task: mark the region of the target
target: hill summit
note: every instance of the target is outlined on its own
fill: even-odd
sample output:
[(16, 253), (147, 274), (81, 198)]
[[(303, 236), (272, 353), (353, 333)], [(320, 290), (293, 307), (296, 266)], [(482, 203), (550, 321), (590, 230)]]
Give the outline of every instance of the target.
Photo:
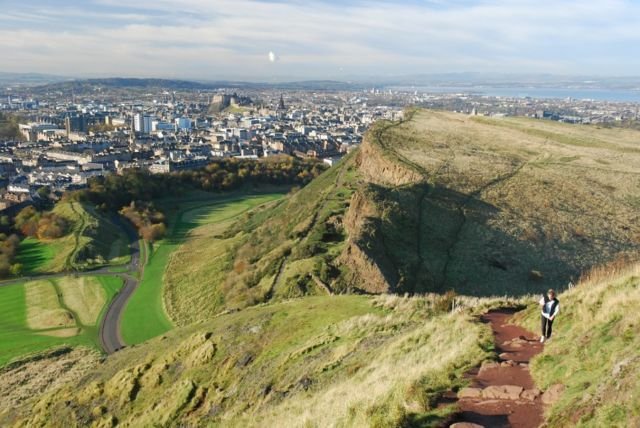
[[(285, 298), (354, 292), (375, 293), (416, 293), (449, 291), (478, 296), (530, 294), (575, 282), (584, 270), (607, 261), (633, 256), (640, 243), (640, 149), (637, 132), (619, 129), (601, 129), (520, 118), (489, 118), (420, 110), (409, 111), (404, 121), (376, 123), (360, 149), (297, 193), (268, 207), (248, 213), (223, 233), (213, 233), (175, 254), (166, 278), (165, 303), (172, 317), (185, 324), (220, 311)], [(193, 270), (194, 254), (216, 254), (224, 248), (226, 255)], [(204, 302), (186, 298), (186, 288), (196, 294), (213, 293), (215, 299)]]

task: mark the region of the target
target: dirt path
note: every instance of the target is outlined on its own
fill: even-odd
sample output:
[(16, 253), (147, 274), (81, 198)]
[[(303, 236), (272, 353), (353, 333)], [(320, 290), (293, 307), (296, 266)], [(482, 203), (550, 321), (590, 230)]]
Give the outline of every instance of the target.
[(465, 427), (465, 422), (489, 428), (513, 427), (520, 428), (538, 428), (543, 421), (543, 405), (540, 392), (535, 387), (528, 365), (531, 358), (542, 351), (542, 346), (538, 341), (538, 336), (520, 327), (508, 324), (515, 310), (502, 309), (489, 312), (481, 317), (481, 322), (490, 324), (494, 335), (494, 341), (499, 360), (493, 363), (487, 363), (471, 372), (472, 382), (469, 387), (447, 397), (450, 402), (458, 402), (460, 410), (446, 426)]

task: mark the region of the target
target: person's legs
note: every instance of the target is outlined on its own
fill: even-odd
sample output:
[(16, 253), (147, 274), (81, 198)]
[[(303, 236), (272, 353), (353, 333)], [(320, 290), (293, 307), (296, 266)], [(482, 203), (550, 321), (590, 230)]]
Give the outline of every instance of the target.
[(542, 316), (541, 317), (541, 341), (543, 341), (546, 337), (547, 327), (547, 323), (548, 319), (546, 317)]
[(552, 329), (553, 321), (551, 320), (547, 320), (547, 332), (546, 337), (547, 339), (551, 338), (552, 333)]

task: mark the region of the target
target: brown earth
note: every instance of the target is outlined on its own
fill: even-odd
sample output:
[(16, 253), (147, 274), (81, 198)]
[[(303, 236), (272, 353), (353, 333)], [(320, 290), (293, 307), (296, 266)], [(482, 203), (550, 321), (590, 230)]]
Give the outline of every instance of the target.
[(443, 404), (457, 401), (460, 411), (444, 426), (450, 426), (456, 423), (473, 423), (484, 427), (499, 428), (503, 427), (536, 428), (543, 423), (543, 402), (540, 391), (536, 387), (530, 374), (528, 365), (531, 358), (542, 351), (543, 346), (539, 343), (537, 335), (518, 326), (509, 324), (509, 320), (515, 311), (507, 309), (502, 309), (489, 312), (481, 317), (481, 322), (490, 324), (493, 332), (496, 351), (500, 354), (497, 362), (487, 363), (471, 372), (472, 382), (469, 388), (465, 388), (457, 394), (451, 393), (444, 398)]

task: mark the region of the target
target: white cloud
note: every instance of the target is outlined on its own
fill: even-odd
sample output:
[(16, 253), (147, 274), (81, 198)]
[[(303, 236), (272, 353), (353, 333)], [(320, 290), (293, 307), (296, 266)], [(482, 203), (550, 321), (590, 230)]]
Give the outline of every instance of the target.
[[(632, 2), (617, 0), (571, 1), (493, 0), (470, 3), (420, 4), (376, 1), (337, 4), (325, 2), (269, 2), (250, 0), (186, 0), (179, 2), (164, 0), (99, 0), (96, 5), (113, 11), (106, 16), (81, 2), (71, 15), (64, 10), (38, 14), (40, 21), (30, 20), (28, 8), (0, 17), (0, 53), (5, 59), (2, 68), (8, 71), (36, 71), (75, 74), (174, 76), (210, 78), (272, 78), (280, 76), (331, 77), (335, 70), (343, 69), (345, 74), (404, 74), (454, 71), (476, 71), (627, 74), (637, 71), (640, 36), (635, 17), (640, 16), (640, 6)], [(285, 58), (277, 68), (267, 66), (278, 58), (274, 51)], [(3, 21), (14, 26), (5, 28)], [(264, 52), (269, 52), (267, 63)]]

